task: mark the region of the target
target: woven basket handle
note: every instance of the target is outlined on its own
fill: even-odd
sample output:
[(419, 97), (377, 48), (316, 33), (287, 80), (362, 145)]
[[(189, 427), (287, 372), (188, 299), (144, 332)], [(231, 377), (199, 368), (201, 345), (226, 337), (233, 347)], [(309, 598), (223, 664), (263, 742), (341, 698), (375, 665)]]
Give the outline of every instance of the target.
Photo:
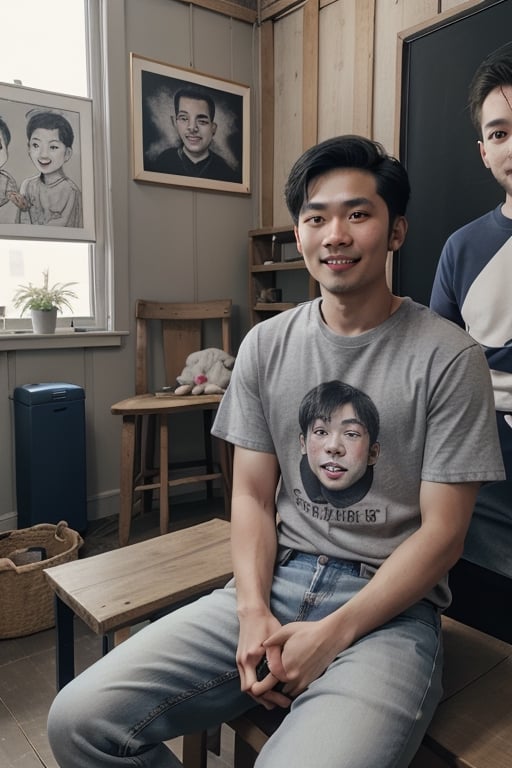
[(60, 541), (64, 541), (63, 532), (64, 529), (68, 528), (68, 523), (65, 521), (61, 521), (57, 524), (56, 529), (54, 535), (55, 539)]
[(17, 568), (13, 561), (9, 558), (3, 557), (4, 558), (0, 558), (0, 573), (1, 571), (12, 570), (17, 571)]

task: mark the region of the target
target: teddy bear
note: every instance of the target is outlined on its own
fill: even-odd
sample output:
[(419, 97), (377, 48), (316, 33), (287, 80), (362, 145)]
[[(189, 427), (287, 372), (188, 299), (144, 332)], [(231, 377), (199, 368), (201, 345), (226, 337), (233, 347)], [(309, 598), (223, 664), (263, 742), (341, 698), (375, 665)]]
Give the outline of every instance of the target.
[(192, 353), (187, 357), (183, 371), (177, 378), (178, 385), (174, 391), (174, 395), (181, 395), (220, 394), (224, 393), (229, 383), (235, 358), (222, 350), (215, 348), (208, 348)]

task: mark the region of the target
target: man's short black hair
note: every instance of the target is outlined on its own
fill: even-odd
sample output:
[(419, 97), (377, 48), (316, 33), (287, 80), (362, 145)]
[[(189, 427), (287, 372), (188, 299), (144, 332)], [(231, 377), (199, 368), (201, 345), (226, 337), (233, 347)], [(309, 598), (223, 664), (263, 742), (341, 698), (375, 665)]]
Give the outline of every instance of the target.
[(376, 179), (377, 191), (387, 205), (391, 227), (397, 216), (404, 215), (410, 195), (410, 186), (406, 170), (397, 159), (387, 154), (381, 144), (363, 137), (354, 135), (345, 135), (329, 139), (310, 148), (297, 160), (291, 170), (285, 188), (285, 199), (294, 223), (298, 223), (299, 216), (304, 204), (308, 198), (308, 187), (312, 180), (334, 169), (356, 169), (369, 172)]
[(321, 384), (311, 390), (304, 396), (299, 409), (299, 422), (302, 434), (306, 437), (309, 428), (317, 418), (328, 422), (334, 410), (346, 404), (352, 404), (355, 414), (368, 431), (371, 446), (377, 441), (380, 426), (377, 408), (371, 399), (367, 394), (343, 381), (333, 380)]
[(482, 137), (481, 116), (483, 103), (491, 91), (498, 87), (512, 86), (512, 42), (508, 42), (491, 53), (484, 59), (477, 69), (473, 77), (469, 88), (468, 103), (471, 119), (479, 137)]

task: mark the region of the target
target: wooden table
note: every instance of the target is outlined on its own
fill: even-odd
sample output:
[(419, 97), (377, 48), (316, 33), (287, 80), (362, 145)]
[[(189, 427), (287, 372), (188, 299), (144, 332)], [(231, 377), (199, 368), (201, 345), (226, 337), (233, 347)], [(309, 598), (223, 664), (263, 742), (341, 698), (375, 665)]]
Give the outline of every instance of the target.
[(226, 583), (232, 575), (230, 544), (230, 522), (214, 518), (213, 520), (104, 553), (45, 569), (45, 575), (56, 596), (56, 659), (57, 689), (61, 688), (74, 677), (74, 645), (73, 616), (80, 618), (94, 632), (105, 637), (104, 650), (108, 650), (112, 633), (179, 606)]

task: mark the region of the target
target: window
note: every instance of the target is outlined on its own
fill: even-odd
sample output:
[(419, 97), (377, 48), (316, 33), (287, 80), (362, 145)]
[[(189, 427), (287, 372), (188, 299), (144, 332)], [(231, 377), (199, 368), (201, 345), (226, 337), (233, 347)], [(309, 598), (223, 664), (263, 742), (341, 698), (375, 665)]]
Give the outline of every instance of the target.
[[(109, 329), (108, 315), (109, 291), (107, 256), (109, 249), (103, 217), (107, 198), (104, 153), (104, 128), (106, 121), (103, 113), (100, 16), (102, 0), (47, 0), (40, 4), (30, 0), (16, 0), (2, 8), (2, 44), (0, 48), (0, 80), (5, 83), (72, 96), (92, 98), (93, 104), (93, 128), (95, 181), (96, 243), (24, 239), (8, 240), (0, 237), (0, 305), (5, 306), (7, 330), (30, 329), (30, 317), (20, 317), (20, 310), (14, 307), (13, 298), (18, 285), (30, 282), (40, 285), (43, 271), (48, 269), (50, 284), (73, 282), (78, 299), (72, 301), (73, 312), (58, 316), (58, 329), (68, 329), (72, 323), (102, 329)], [(18, 186), (23, 179), (16, 179)]]

